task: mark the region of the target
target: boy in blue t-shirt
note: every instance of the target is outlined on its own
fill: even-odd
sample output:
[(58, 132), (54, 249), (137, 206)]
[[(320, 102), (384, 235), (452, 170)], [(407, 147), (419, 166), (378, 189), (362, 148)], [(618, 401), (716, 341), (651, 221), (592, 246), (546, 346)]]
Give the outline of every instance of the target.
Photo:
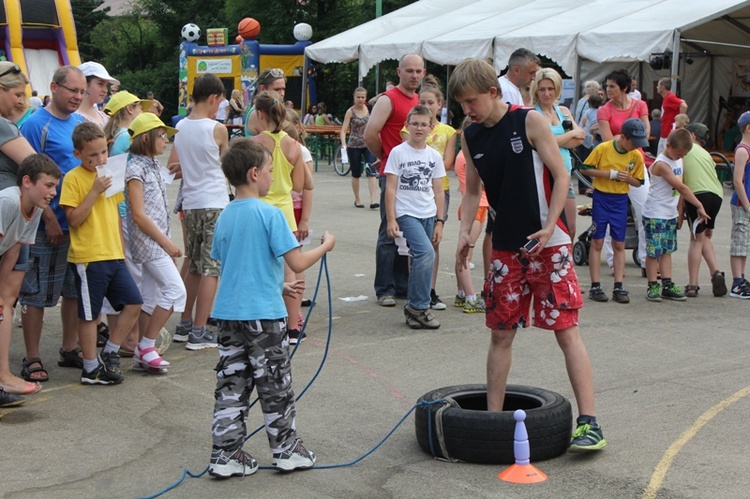
[[(241, 449), (245, 438), (248, 400), (253, 388), (257, 386), (273, 460), (273, 467), (285, 471), (311, 468), (315, 462), (315, 455), (304, 448), (296, 433), (294, 396), (291, 386), (291, 373), (287, 327), (287, 313), (282, 294), (293, 297), (304, 292), (304, 281), (284, 283), (284, 262), (296, 273), (304, 272), (335, 246), (335, 238), (326, 231), (321, 246), (302, 254), (281, 210), (261, 200), (268, 192), (273, 181), (271, 153), (266, 147), (249, 139), (240, 139), (234, 141), (222, 158), (222, 171), (236, 191), (236, 198), (223, 211), (216, 222), (211, 257), (221, 262), (221, 276), (212, 316), (219, 322), (218, 345), (220, 360), (217, 367), (217, 382), (213, 423), (213, 445), (209, 468), (209, 475), (222, 478), (254, 474), (258, 467), (257, 461)], [(248, 290), (261, 290), (248, 299)]]

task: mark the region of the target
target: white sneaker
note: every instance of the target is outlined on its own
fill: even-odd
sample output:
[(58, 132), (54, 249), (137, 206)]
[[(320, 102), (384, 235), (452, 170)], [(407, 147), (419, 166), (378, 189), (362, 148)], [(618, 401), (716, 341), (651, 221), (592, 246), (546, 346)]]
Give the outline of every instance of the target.
[(246, 476), (251, 475), (258, 470), (258, 463), (251, 455), (240, 449), (231, 455), (227, 455), (223, 450), (213, 450), (208, 471), (209, 475), (219, 478), (227, 478), (233, 476)]
[(272, 466), (283, 471), (288, 471), (309, 469), (315, 464), (316, 458), (315, 454), (306, 450), (302, 444), (302, 440), (297, 438), (290, 448), (280, 453), (274, 453), (273, 456)]

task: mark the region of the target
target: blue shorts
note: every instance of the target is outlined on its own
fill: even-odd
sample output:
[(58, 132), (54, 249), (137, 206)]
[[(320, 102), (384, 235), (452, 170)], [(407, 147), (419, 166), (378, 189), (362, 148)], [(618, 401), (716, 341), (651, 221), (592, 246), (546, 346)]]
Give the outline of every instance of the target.
[(49, 245), (46, 240), (47, 236), (45, 230), (39, 230), (36, 236), (35, 244), (28, 248), (29, 255), (26, 265), (26, 271), (20, 293), (19, 298), (22, 305), (36, 307), (53, 307), (57, 305), (61, 295), (65, 298), (78, 298), (73, 276), (68, 266), (67, 257), (70, 244), (69, 231), (63, 231), (63, 242), (57, 246)]
[(121, 311), (125, 305), (141, 305), (143, 301), (139, 290), (125, 264), (124, 260), (111, 260), (87, 263), (70, 263), (69, 268), (74, 273), (76, 287), (79, 295), (78, 306), (78, 315), (80, 319), (89, 321), (96, 320), (101, 311), (103, 300), (105, 296), (116, 312)]
[(628, 211), (628, 197), (627, 193), (621, 194), (605, 193), (594, 189), (593, 196), (593, 200), (592, 219), (596, 226), (592, 239), (602, 239), (605, 237), (607, 225), (610, 227), (610, 234), (613, 241), (620, 242), (625, 241)]
[(664, 255), (674, 253), (677, 249), (677, 219), (663, 219), (642, 217), (643, 219), (644, 230), (646, 239), (646, 253), (648, 257), (654, 258), (658, 258)]

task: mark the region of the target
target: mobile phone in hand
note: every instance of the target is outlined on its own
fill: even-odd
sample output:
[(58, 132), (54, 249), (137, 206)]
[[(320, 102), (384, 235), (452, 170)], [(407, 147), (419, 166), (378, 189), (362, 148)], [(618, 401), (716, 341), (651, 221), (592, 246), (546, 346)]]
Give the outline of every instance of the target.
[(534, 252), (538, 249), (540, 245), (540, 240), (537, 238), (535, 238), (530, 240), (521, 248), (524, 250), (529, 253), (533, 253)]

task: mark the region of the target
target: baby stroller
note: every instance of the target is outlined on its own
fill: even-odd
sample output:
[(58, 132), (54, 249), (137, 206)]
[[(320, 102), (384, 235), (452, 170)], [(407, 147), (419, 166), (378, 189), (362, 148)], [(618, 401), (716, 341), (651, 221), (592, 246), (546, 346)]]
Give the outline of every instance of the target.
[[(573, 259), (575, 264), (579, 266), (588, 265), (591, 242), (592, 236), (596, 229), (596, 224), (592, 222), (589, 228), (579, 235), (573, 247)], [(625, 245), (625, 249), (633, 249), (632, 256), (636, 266), (640, 267), (640, 262), (638, 258), (638, 238), (637, 225), (634, 220), (634, 212), (630, 201), (628, 201), (628, 214), (626, 230)], [(574, 161), (572, 174), (578, 178), (580, 183), (586, 187), (586, 195), (591, 198), (593, 194), (593, 187), (588, 177), (580, 173), (580, 168), (581, 162), (577, 155), (573, 154)], [(579, 206), (578, 215), (583, 216), (592, 216), (592, 204)]]

